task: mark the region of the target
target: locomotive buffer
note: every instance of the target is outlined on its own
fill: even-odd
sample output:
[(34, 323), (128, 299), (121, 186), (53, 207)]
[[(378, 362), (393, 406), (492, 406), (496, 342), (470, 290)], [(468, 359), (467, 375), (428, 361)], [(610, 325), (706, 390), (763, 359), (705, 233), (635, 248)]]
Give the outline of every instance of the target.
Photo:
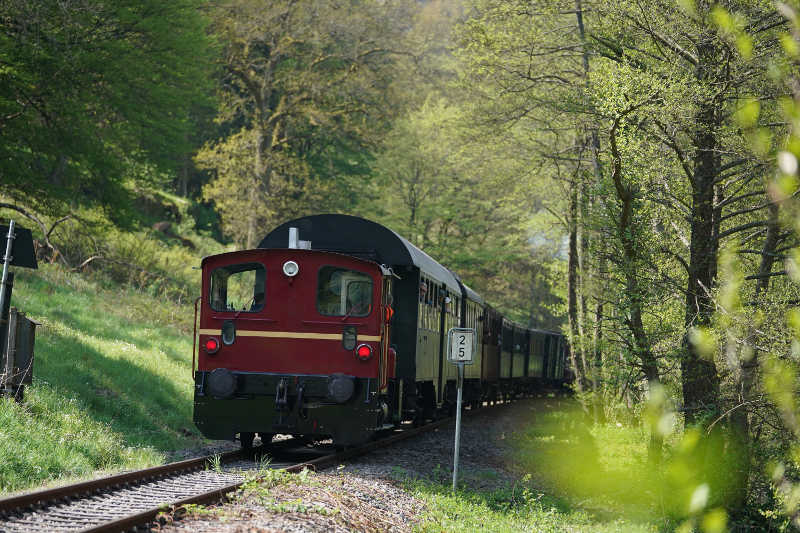
[(475, 339), (475, 330), (472, 328), (451, 328), (448, 332), (448, 346), (447, 353), (448, 361), (457, 365), (458, 369), (457, 394), (456, 419), (454, 454), (453, 479), (452, 490), (456, 492), (458, 473), (460, 442), (461, 416), (464, 373), (464, 364), (473, 364), (476, 346)]

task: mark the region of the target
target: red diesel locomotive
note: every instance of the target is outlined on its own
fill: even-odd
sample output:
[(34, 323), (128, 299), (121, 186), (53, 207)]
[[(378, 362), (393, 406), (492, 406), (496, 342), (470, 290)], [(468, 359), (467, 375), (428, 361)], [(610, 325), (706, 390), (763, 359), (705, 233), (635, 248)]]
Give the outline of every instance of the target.
[(562, 386), (566, 381), (565, 344), (560, 333), (530, 331), (503, 318), (451, 272), (388, 228), (361, 218), (342, 215), (316, 215), (291, 221), (273, 230), (256, 249), (227, 253), (202, 259), (202, 297), (198, 299), (200, 320), (196, 336), (199, 347), (195, 376), (195, 423), (206, 437), (216, 439), (240, 438), (243, 447), (250, 447), (257, 432), (265, 443), (276, 433), (331, 439), (340, 447), (368, 440), (375, 432), (407, 420), (420, 421), (452, 408), (455, 395), (455, 371), (443, 356), (446, 333), (452, 327), (474, 327), (478, 333), (479, 354), (465, 375), (465, 402), (475, 405), (548, 386)]

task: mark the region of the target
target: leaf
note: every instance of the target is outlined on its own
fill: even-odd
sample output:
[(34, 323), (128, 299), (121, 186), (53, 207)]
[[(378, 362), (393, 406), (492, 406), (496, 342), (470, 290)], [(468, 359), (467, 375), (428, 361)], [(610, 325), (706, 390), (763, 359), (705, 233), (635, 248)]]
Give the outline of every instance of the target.
[(741, 127), (747, 129), (756, 125), (759, 117), (760, 109), (760, 102), (755, 98), (743, 98), (739, 100), (739, 106), (734, 114), (734, 118)]

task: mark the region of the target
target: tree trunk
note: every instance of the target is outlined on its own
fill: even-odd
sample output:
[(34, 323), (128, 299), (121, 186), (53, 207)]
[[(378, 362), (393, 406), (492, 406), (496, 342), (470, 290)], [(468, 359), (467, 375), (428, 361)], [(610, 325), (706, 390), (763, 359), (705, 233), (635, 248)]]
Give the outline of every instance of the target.
[[(747, 495), (749, 491), (749, 479), (752, 466), (752, 453), (751, 430), (747, 402), (751, 401), (756, 392), (757, 370), (759, 365), (758, 350), (753, 348), (751, 354), (743, 353), (739, 358), (739, 396), (730, 417), (730, 423), (734, 445), (739, 456), (739, 461), (736, 481), (734, 485), (733, 508), (742, 508), (746, 503)], [(765, 239), (762, 249), (754, 297), (754, 301), (758, 302), (761, 295), (768, 291), (770, 278), (768, 275), (771, 271), (776, 258), (776, 251), (780, 241), (779, 210), (778, 204), (772, 202), (769, 207), (769, 222)], [(747, 338), (754, 336), (755, 332), (751, 330)]]
[(579, 351), (581, 370), (587, 385), (594, 389), (594, 384), (590, 381), (592, 374), (587, 364), (586, 349), (587, 349), (585, 324), (587, 315), (586, 296), (586, 272), (585, 257), (588, 250), (587, 242), (584, 236), (584, 224), (586, 208), (585, 180), (581, 172), (577, 177), (578, 193), (578, 211), (576, 219), (577, 281), (577, 319), (579, 342)]
[[(594, 412), (594, 418), (596, 422), (601, 422), (605, 419), (600, 391), (600, 378), (602, 370), (602, 358), (601, 347), (602, 335), (603, 303), (598, 300), (595, 308), (594, 319), (591, 370), (586, 369), (591, 379), (591, 384), (595, 397), (593, 402)], [(582, 48), (582, 63), (584, 77), (587, 83), (590, 69), (589, 58), (589, 51), (586, 40), (586, 35), (583, 18), (582, 0), (575, 0), (575, 10), (577, 27)], [(599, 157), (599, 151), (600, 147), (598, 131), (595, 124), (590, 124), (590, 145), (594, 178), (598, 184), (602, 181), (602, 174)], [(583, 302), (584, 312), (586, 307), (586, 292), (585, 287), (581, 291)], [(584, 255), (588, 255), (588, 243), (587, 239), (582, 239), (584, 248)], [(601, 253), (599, 271), (601, 276), (604, 269), (604, 260)], [(586, 106), (591, 109), (591, 103), (587, 101)], [(580, 272), (585, 273), (583, 267)]]
[[(695, 147), (693, 177), (691, 181), (692, 189), (691, 232), (685, 316), (686, 331), (709, 325), (714, 311), (711, 291), (715, 285), (719, 244), (719, 218), (714, 204), (715, 196), (715, 181), (719, 172), (719, 162), (717, 136), (721, 104), (719, 100), (711, 99), (701, 103), (696, 118), (697, 127), (693, 140)], [(691, 425), (702, 421), (705, 416), (718, 412), (719, 382), (715, 361), (702, 357), (687, 335), (684, 339), (684, 355), (681, 360), (682, 385), (686, 424)], [(701, 83), (707, 83), (716, 53), (711, 43), (701, 43), (698, 47), (698, 63), (696, 75)]]
[[(642, 370), (647, 380), (650, 392), (660, 386), (660, 376), (656, 358), (651, 348), (644, 325), (642, 315), (644, 296), (639, 278), (639, 252), (637, 248), (635, 223), (634, 218), (635, 191), (632, 187), (623, 183), (621, 158), (616, 141), (616, 131), (620, 122), (619, 117), (614, 123), (610, 133), (610, 145), (612, 156), (612, 177), (620, 206), (620, 214), (617, 223), (617, 230), (622, 249), (623, 260), (622, 267), (625, 279), (626, 296), (630, 318), (625, 321), (633, 338), (634, 351), (640, 361)], [(652, 428), (648, 452), (649, 460), (654, 463), (660, 463), (662, 446), (662, 436)]]
[[(257, 213), (256, 206), (256, 202), (251, 201), (249, 206), (248, 206), (246, 215), (248, 218), (246, 240), (246, 249), (251, 249), (255, 247), (255, 230)], [(260, 175), (262, 165), (261, 164), (261, 153), (260, 149), (256, 148), (254, 158), (254, 167), (253, 171), (255, 176), (252, 183), (253, 189), (250, 193), (252, 199), (257, 194), (258, 188), (258, 178)], [(260, 144), (257, 139), (256, 146), (258, 147)]]
[(577, 233), (578, 217), (578, 192), (574, 183), (570, 189), (569, 220), (569, 243), (568, 266), (568, 318), (570, 333), (570, 360), (575, 376), (575, 385), (579, 393), (583, 391), (583, 376), (579, 367), (576, 355), (581, 341), (579, 336), (577, 300), (578, 254), (578, 237)]

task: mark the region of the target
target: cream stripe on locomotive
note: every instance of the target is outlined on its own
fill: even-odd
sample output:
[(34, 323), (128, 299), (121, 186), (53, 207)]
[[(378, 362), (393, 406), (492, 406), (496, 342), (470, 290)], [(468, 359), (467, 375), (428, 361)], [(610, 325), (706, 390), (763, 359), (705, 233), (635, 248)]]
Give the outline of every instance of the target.
[[(284, 332), (262, 331), (237, 330), (235, 335), (245, 337), (283, 338), (304, 339), (329, 340), (342, 340), (342, 334), (303, 333), (304, 332)], [(360, 341), (370, 341), (377, 342), (381, 340), (381, 336), (370, 336), (358, 335), (357, 338)], [(200, 329), (198, 334), (205, 335), (221, 335), (220, 330), (212, 329)]]

